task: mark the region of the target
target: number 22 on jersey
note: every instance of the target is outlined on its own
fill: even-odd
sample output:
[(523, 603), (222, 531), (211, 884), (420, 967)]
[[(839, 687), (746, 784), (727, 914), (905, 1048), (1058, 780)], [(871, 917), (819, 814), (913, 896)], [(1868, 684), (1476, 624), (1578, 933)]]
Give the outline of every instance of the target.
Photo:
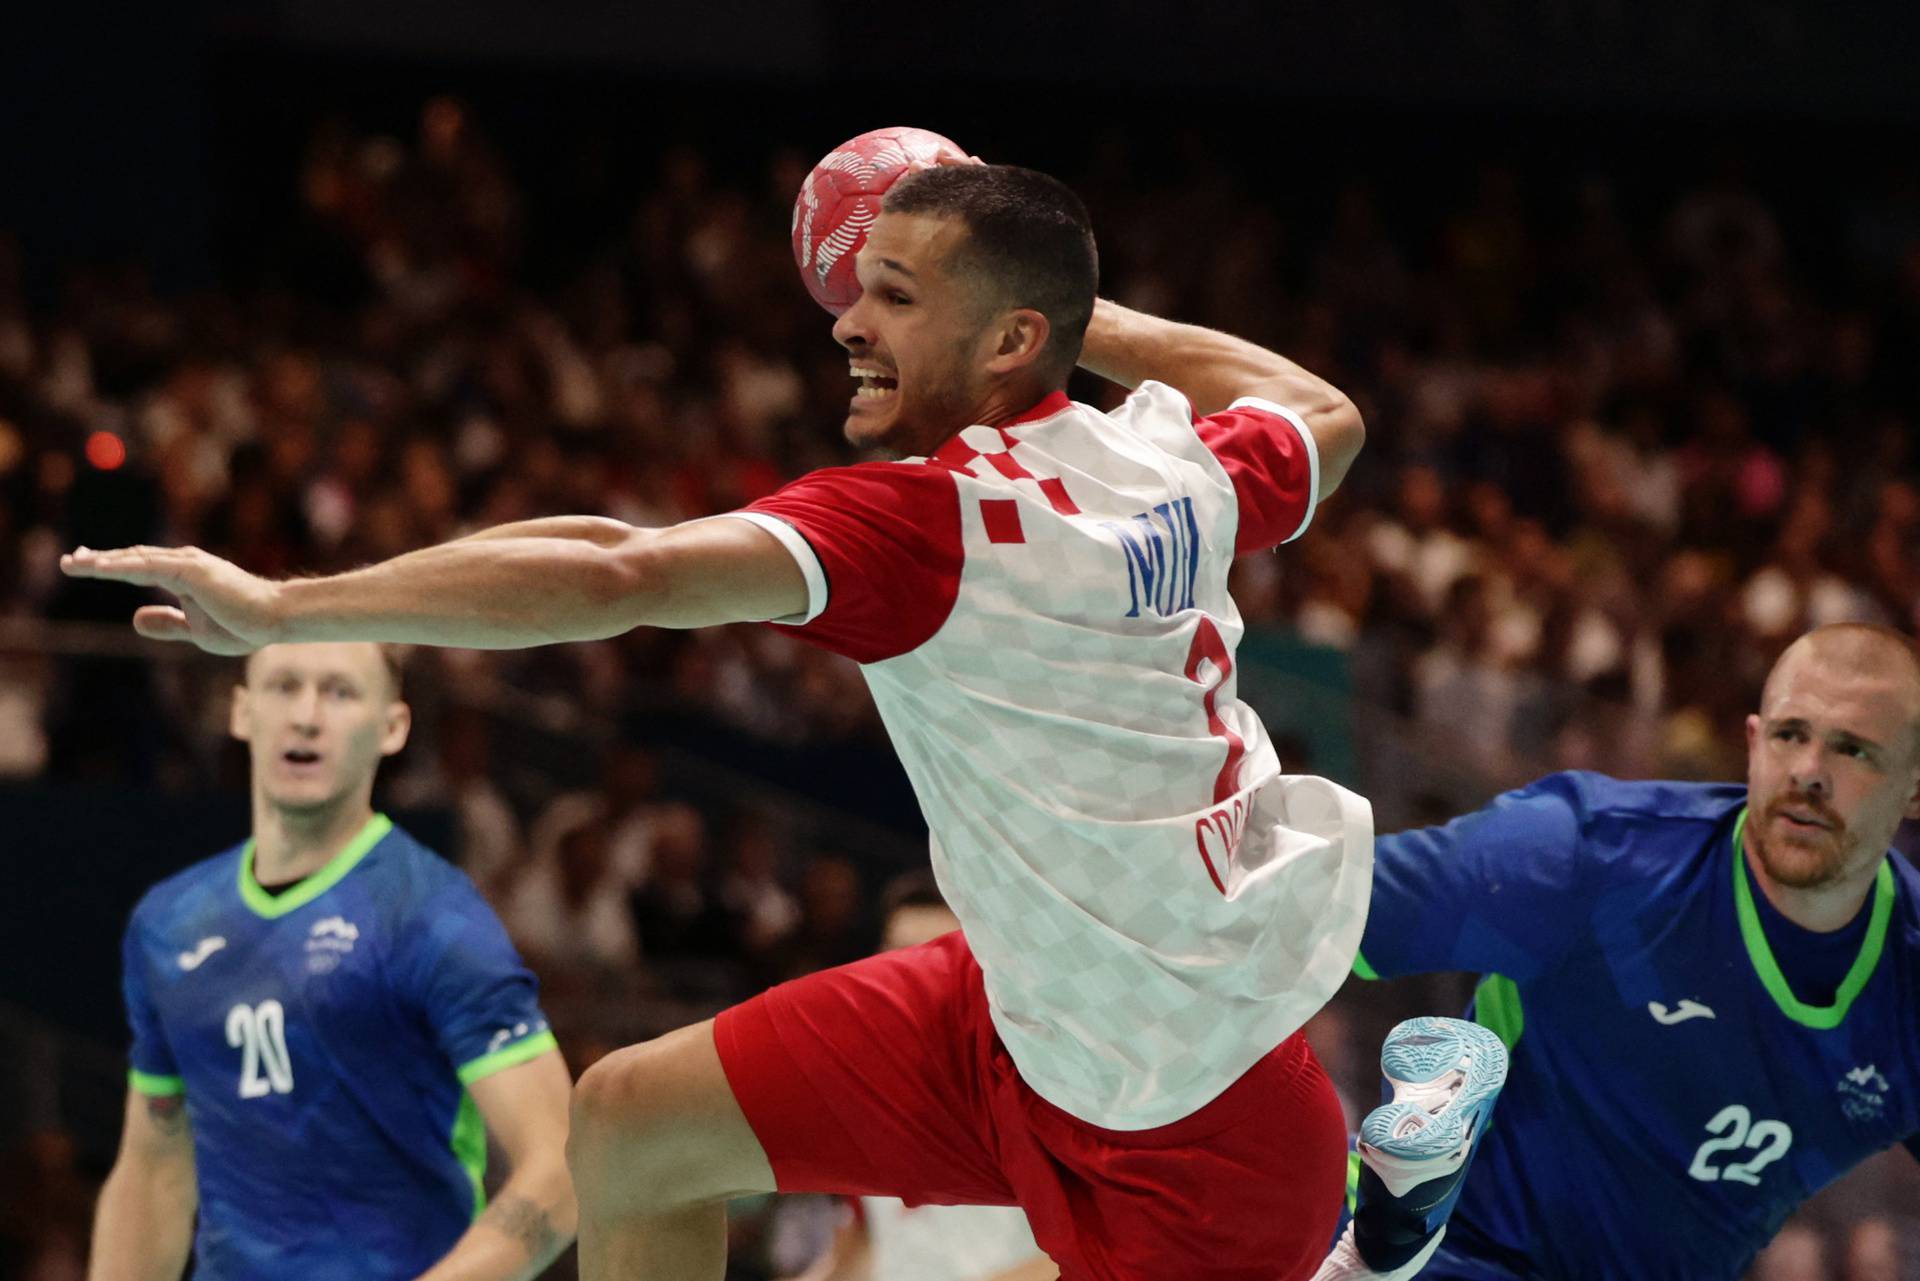
[(238, 1088), (239, 1097), (250, 1099), (291, 1092), (295, 1083), (285, 1037), (285, 1014), (280, 1001), (269, 999), (255, 1005), (237, 1004), (228, 1013), (225, 1030), (228, 1044), (242, 1051), (241, 1073)]
[[(1749, 1109), (1741, 1104), (1730, 1104), (1717, 1113), (1705, 1127), (1714, 1136), (1704, 1141), (1697, 1150), (1688, 1171), (1692, 1178), (1705, 1182), (1725, 1180), (1756, 1186), (1760, 1184), (1760, 1171), (1786, 1155), (1793, 1142), (1792, 1130), (1786, 1123), (1769, 1119), (1753, 1121)], [(1716, 1165), (1722, 1154), (1744, 1149), (1752, 1152), (1745, 1160)]]

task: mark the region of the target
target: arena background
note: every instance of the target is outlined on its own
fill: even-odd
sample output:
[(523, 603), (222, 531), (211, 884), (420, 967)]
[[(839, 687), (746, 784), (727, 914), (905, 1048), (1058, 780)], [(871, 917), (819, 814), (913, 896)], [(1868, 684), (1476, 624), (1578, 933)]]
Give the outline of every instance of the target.
[[(219, 733), (229, 666), (136, 643), (123, 624), (137, 593), (57, 579), (52, 558), (70, 544), (191, 539), (272, 573), (339, 568), (522, 514), (590, 509), (648, 523), (722, 510), (834, 460), (845, 367), (786, 256), (786, 213), (805, 165), (840, 138), (882, 123), (927, 125), (987, 156), (1054, 170), (1086, 195), (1102, 239), (1105, 290), (1126, 302), (1266, 340), (1352, 392), (1368, 418), (1369, 449), (1306, 540), (1236, 571), (1249, 626), (1241, 688), (1275, 730), (1290, 767), (1327, 773), (1372, 796), (1385, 830), (1450, 815), (1545, 769), (1578, 764), (1634, 776), (1738, 777), (1740, 719), (1783, 640), (1819, 620), (1920, 621), (1920, 177), (1915, 8), (1776, 0), (1441, 0), (1421, 5), (1037, 5), (1031, 11), (726, 2), (703, 5), (280, 2), (39, 11), (0, 60), (0, 852), (0, 1267), (8, 1277), (78, 1277), (94, 1189), (114, 1151), (123, 1085), (117, 936), (144, 886), (244, 834), (243, 760)], [(881, 886), (925, 858), (916, 808), (852, 668), (751, 628), (512, 655), (417, 653), (408, 675), (420, 729), (384, 777), (383, 804), (474, 872), (540, 971), (572, 1065), (705, 1013), (769, 981), (865, 953)], [(1920, 1277), (1920, 1175), (1895, 1153), (1820, 1197), (1755, 1271), (1774, 1279)], [(1395, 1017), (1459, 1005), (1461, 980), (1350, 989), (1312, 1029), (1353, 1110), (1372, 1102), (1372, 1050)], [(739, 1277), (769, 1277), (802, 1261), (819, 1219), (742, 1207)], [(1889, 1226), (1905, 1267), (1873, 1257)]]

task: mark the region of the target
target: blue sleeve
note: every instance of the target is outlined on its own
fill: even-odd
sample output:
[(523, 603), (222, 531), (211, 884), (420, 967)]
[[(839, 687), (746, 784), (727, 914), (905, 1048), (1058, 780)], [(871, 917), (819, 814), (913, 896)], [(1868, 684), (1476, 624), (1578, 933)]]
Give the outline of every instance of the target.
[(402, 967), (412, 996), (422, 1010), (442, 1050), (466, 1085), (555, 1048), (555, 1041), (539, 1005), (537, 980), (519, 957), (497, 917), (465, 876), (457, 876), (432, 896), (423, 907), (418, 925), (406, 933), (413, 946)]
[(1383, 977), (1439, 971), (1498, 973), (1521, 982), (1550, 968), (1576, 939), (1583, 910), (1580, 876), (1583, 805), (1577, 781), (1562, 773), (1501, 796), (1485, 808), (1441, 826), (1400, 833), (1377, 839), (1370, 910), (1357, 969)]
[(151, 1096), (184, 1094), (184, 1082), (148, 989), (146, 956), (140, 942), (141, 926), (137, 912), (123, 936), (123, 995), (131, 1036), (129, 1051), (129, 1082), (136, 1091)]

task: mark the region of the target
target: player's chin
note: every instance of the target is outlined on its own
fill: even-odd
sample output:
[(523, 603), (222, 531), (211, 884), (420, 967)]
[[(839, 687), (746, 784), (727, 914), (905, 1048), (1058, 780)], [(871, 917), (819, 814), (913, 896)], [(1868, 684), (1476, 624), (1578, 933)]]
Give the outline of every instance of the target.
[(292, 779), (282, 778), (269, 779), (264, 789), (267, 799), (278, 808), (297, 812), (323, 809), (334, 803), (340, 792), (335, 780), (328, 778), (309, 777)]
[(843, 427), (843, 434), (849, 443), (860, 448), (876, 448), (885, 446), (893, 435), (898, 418), (897, 406), (898, 392), (884, 397), (869, 397), (857, 393), (850, 403)]

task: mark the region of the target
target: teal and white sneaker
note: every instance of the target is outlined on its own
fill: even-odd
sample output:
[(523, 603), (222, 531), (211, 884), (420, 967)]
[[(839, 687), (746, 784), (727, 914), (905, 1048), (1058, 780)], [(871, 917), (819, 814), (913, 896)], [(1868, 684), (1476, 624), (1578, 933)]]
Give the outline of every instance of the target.
[(1509, 1070), (1507, 1048), (1492, 1031), (1476, 1023), (1454, 1018), (1424, 1017), (1401, 1022), (1389, 1035), (1382, 1048), (1381, 1065), (1393, 1098), (1367, 1115), (1360, 1128), (1359, 1151), (1362, 1159), (1395, 1198), (1403, 1198), (1417, 1186), (1458, 1172), (1465, 1166), (1476, 1138), (1484, 1127)]
[(1315, 1281), (1408, 1281), (1437, 1249), (1459, 1192), (1478, 1137), (1484, 1130), (1509, 1070), (1507, 1048), (1493, 1032), (1477, 1024), (1453, 1018), (1425, 1017), (1402, 1022), (1388, 1035), (1380, 1058), (1391, 1098), (1364, 1118), (1357, 1145), (1361, 1165), (1355, 1213)]

